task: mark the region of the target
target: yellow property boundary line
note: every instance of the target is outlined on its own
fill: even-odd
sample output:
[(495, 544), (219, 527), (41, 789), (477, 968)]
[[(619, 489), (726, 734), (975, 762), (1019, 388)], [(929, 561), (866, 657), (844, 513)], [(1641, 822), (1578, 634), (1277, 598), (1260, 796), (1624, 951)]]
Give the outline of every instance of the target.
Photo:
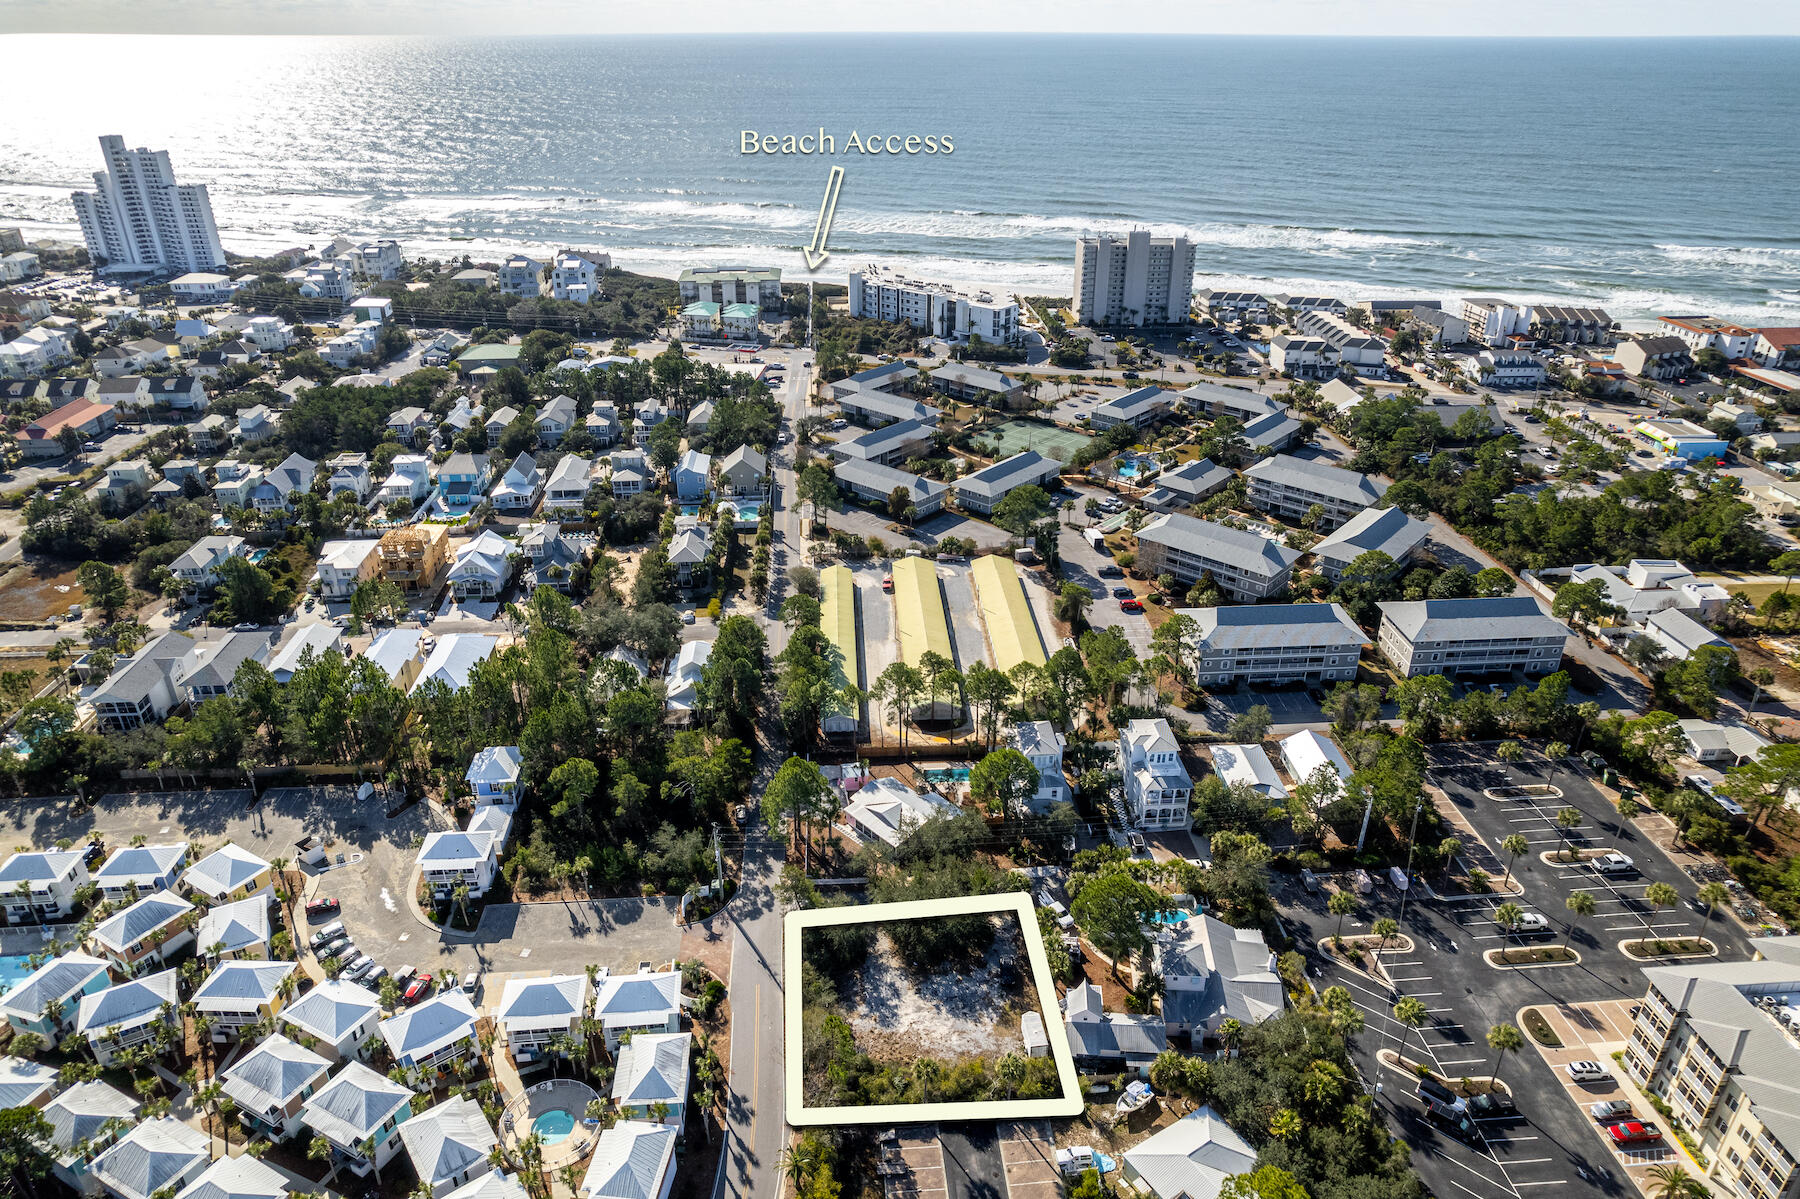
[[(861, 1124), (1074, 1117), (1085, 1108), (1067, 1032), (1055, 1002), (1056, 990), (1029, 893), (1013, 893), (794, 911), (784, 916), (784, 997), (786, 1036), (786, 1120), (795, 1127)], [(1063, 1096), (1050, 1099), (842, 1106), (807, 1106), (804, 1092), (804, 1054), (801, 985), (803, 933), (810, 928), (937, 918), (973, 914), (1014, 915), (1018, 919)]]

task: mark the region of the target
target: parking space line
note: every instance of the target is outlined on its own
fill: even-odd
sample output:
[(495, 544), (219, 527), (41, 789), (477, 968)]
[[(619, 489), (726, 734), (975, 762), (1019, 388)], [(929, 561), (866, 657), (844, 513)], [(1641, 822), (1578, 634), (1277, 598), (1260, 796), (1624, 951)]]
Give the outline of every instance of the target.
[(1567, 1179), (1559, 1179), (1555, 1180), (1530, 1182), (1521, 1182), (1513, 1184), (1516, 1187), (1555, 1186), (1566, 1184)]
[(1392, 981), (1397, 984), (1402, 982), (1419, 981), (1430, 981), (1432, 976), (1427, 975), (1423, 976), (1412, 976), (1401, 978), (1393, 978)]
[(1478, 1063), (1488, 1060), (1483, 1057), (1470, 1059), (1444, 1059), (1439, 1062), (1440, 1065), (1456, 1065)]

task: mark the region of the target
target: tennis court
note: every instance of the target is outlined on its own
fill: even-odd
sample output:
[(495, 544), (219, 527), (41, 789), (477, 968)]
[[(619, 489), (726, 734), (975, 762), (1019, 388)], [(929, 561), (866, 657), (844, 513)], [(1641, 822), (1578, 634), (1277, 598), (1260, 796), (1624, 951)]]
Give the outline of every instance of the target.
[[(1002, 448), (1002, 456), (1009, 456), (1031, 449), (1066, 462), (1090, 440), (1087, 435), (1037, 421), (1015, 419), (976, 435), (976, 441), (996, 444)], [(1050, 452), (1057, 447), (1063, 451), (1060, 455)]]

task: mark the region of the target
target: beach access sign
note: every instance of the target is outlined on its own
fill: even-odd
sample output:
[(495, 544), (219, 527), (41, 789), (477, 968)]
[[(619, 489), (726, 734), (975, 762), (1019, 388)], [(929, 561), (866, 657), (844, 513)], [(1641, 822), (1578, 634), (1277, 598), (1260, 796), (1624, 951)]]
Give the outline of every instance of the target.
[(867, 156), (888, 156), (953, 154), (955, 148), (952, 135), (938, 134), (872, 133), (865, 135), (854, 129), (841, 139), (819, 127), (816, 131), (799, 135), (766, 133), (747, 129), (740, 131), (740, 153), (744, 155), (818, 155), (857, 154)]

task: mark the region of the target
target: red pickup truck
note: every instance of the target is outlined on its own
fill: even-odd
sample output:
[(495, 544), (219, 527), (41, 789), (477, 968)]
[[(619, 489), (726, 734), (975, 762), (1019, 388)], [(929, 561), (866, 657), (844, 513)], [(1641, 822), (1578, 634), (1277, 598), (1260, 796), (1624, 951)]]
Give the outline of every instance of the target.
[(1616, 1145), (1627, 1146), (1647, 1143), (1662, 1140), (1662, 1135), (1655, 1124), (1635, 1121), (1629, 1121), (1608, 1126), (1608, 1133)]

